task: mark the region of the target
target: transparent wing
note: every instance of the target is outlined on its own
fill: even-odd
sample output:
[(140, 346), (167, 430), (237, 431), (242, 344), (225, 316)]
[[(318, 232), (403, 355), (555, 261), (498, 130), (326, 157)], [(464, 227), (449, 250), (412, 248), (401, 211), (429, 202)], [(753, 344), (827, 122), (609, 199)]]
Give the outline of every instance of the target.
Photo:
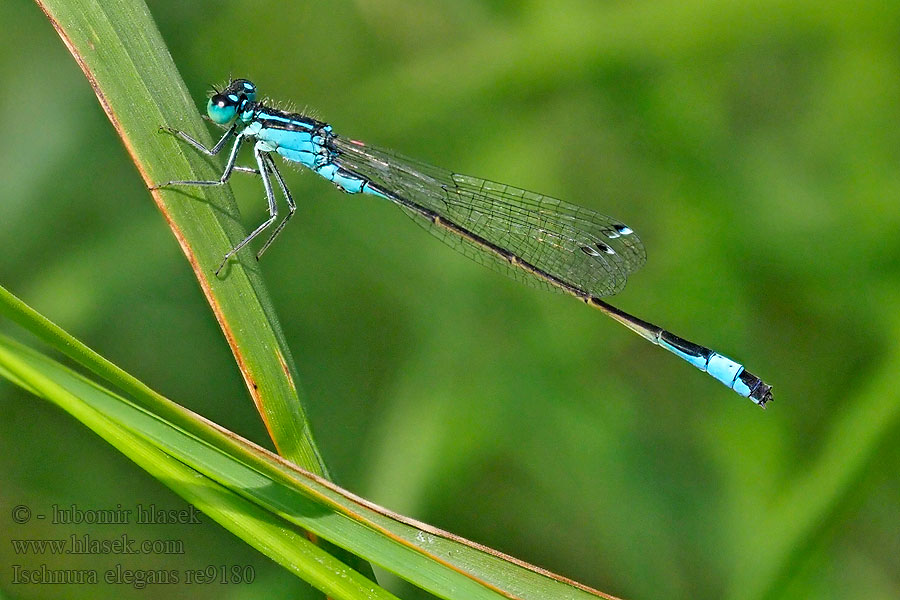
[[(335, 136), (331, 142), (337, 153), (334, 162), (413, 204), (420, 207), (514, 255), (519, 259), (569, 285), (595, 296), (613, 295), (623, 289), (628, 275), (641, 267), (647, 258), (644, 247), (637, 235), (623, 223), (585, 208), (511, 186), (456, 173), (420, 162), (393, 152)], [(498, 253), (487, 251), (484, 246), (408, 207), (400, 205), (418, 223), (451, 246), (474, 260), (529, 284), (553, 289), (558, 288), (534, 271), (517, 265)]]

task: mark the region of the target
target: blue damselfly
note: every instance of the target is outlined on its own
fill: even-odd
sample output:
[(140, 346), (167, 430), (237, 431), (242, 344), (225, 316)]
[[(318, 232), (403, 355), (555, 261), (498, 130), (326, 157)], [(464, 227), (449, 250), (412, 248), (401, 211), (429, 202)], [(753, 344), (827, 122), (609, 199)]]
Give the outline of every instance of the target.
[[(234, 171), (255, 173), (261, 177), (268, 202), (269, 218), (227, 253), (216, 275), (230, 258), (277, 221), (278, 210), (270, 176), (274, 177), (288, 205), (288, 213), (275, 227), (256, 257), (268, 248), (294, 213), (297, 207), (270, 153), (312, 170), (347, 193), (372, 195), (395, 203), (429, 231), (468, 257), (527, 282), (564, 291), (593, 306), (653, 343), (668, 350), (762, 407), (772, 399), (771, 387), (731, 359), (613, 307), (600, 298), (618, 293), (624, 287), (627, 276), (642, 266), (647, 258), (642, 242), (630, 227), (615, 219), (540, 194), (435, 167), (391, 152), (334, 134), (330, 125), (304, 115), (278, 110), (256, 101), (256, 85), (245, 79), (237, 79), (211, 97), (206, 108), (210, 120), (229, 129), (211, 149), (184, 133), (170, 128), (163, 128), (208, 156), (217, 154), (233, 139), (225, 170), (217, 181), (184, 180), (166, 182), (154, 187), (224, 185)], [(257, 169), (235, 165), (242, 142), (256, 140), (253, 148)]]

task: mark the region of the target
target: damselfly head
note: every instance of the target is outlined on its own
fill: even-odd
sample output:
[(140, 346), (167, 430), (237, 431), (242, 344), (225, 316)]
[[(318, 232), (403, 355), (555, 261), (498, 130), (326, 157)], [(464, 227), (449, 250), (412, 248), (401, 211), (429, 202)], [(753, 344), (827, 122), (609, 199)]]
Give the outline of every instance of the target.
[(246, 103), (255, 101), (256, 95), (256, 86), (247, 79), (238, 79), (230, 82), (228, 86), (223, 90), (214, 94), (208, 101), (207, 112), (211, 120), (220, 125), (227, 125), (235, 119)]

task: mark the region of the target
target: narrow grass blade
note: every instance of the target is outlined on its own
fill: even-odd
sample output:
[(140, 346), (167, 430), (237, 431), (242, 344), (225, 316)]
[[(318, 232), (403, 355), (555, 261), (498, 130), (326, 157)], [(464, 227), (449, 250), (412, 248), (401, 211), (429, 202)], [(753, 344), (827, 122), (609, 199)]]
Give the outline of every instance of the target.
[[(184, 85), (145, 4), (139, 1), (69, 0), (37, 0), (39, 4), (78, 63), (137, 168), (145, 186), (177, 176), (206, 180), (217, 177), (216, 167), (168, 136), (159, 134), (160, 125), (175, 126), (208, 143), (210, 138)], [(179, 242), (228, 341), (248, 388), (279, 453), (319, 474), (328, 474), (316, 447), (304, 411), (297, 379), (297, 371), (263, 283), (253, 261), (244, 253), (221, 280), (213, 276), (216, 266), (235, 240), (243, 237), (234, 201), (227, 186), (177, 193), (153, 191), (152, 196)]]
[[(331, 585), (328, 573), (338, 570), (354, 580), (356, 588), (370, 589), (374, 584), (328, 555), (326, 573), (311, 564), (325, 559), (324, 552), (296, 535), (300, 527), (385, 568), (437, 596), (450, 599), (583, 599), (609, 596), (461, 538), (380, 508), (181, 408), (180, 426), (135, 404), (13, 340), (0, 335), (0, 374), (67, 410), (168, 486), (268, 554), (274, 545), (302, 553), (309, 563), (300, 574), (321, 589)], [(270, 537), (280, 530), (279, 522), (288, 528), (287, 537), (277, 543)], [(272, 557), (284, 563), (300, 560), (278, 555)], [(197, 474), (202, 475), (203, 485), (197, 485)]]
[[(104, 413), (103, 409), (124, 401), (107, 390), (45, 357), (6, 338), (0, 336), (0, 374), (27, 390), (60, 406), (86, 425), (156, 478), (227, 529), (330, 597), (350, 599), (392, 600), (396, 598), (306, 538), (300, 527), (286, 522), (269, 511), (211, 478), (200, 475), (191, 465), (191, 445), (184, 432), (171, 425), (163, 435), (171, 446), (181, 449), (181, 453), (169, 453), (126, 426), (130, 419)], [(138, 414), (139, 408), (122, 404), (122, 408)]]

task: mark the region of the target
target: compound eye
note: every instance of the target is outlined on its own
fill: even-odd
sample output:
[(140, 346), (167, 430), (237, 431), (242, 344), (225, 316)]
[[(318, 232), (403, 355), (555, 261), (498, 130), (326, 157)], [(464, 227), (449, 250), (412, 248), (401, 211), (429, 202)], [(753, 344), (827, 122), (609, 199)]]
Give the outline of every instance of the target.
[(207, 108), (207, 112), (211, 120), (219, 125), (223, 125), (229, 123), (236, 117), (237, 111), (237, 97), (232, 94), (216, 94), (210, 98)]

